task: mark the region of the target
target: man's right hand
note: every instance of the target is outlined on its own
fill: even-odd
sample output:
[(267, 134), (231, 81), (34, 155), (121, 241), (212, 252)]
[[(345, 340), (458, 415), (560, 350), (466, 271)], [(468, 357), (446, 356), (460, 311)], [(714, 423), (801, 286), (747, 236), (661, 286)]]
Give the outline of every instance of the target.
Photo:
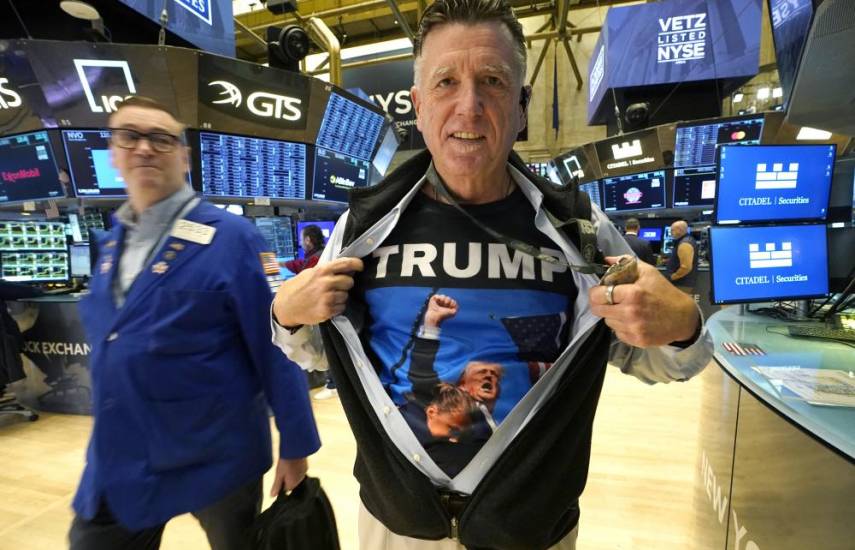
[(315, 267), (306, 269), (291, 279), (281, 284), (273, 301), (273, 312), (278, 323), (285, 327), (318, 324), (342, 313), (345, 309), (349, 291), (354, 285), (353, 274), (363, 269), (362, 259), (343, 257)]

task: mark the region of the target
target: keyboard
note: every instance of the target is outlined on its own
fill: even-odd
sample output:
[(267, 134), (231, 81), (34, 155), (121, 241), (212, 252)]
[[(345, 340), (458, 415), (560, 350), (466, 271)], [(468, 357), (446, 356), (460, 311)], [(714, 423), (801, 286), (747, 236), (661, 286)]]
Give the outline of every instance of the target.
[(849, 342), (855, 342), (855, 330), (836, 328), (830, 328), (822, 326), (806, 326), (799, 325), (795, 326), (788, 326), (789, 335), (795, 337), (801, 337), (825, 339), (835, 340)]

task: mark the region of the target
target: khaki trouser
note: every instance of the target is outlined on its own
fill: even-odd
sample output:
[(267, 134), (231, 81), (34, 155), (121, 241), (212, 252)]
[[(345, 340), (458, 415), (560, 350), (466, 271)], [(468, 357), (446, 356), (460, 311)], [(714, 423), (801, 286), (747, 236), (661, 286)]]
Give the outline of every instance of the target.
[[(395, 534), (389, 530), (366, 509), (360, 501), (358, 521), (359, 541), (361, 550), (465, 550), (464, 546), (452, 539), (444, 539), (436, 541), (416, 539)], [(566, 537), (548, 550), (575, 550), (578, 531), (578, 524)]]

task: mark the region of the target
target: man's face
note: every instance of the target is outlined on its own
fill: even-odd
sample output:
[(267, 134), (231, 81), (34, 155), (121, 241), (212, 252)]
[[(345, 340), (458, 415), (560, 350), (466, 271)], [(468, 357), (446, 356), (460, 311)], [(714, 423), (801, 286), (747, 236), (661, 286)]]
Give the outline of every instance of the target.
[(440, 410), (437, 405), (433, 404), (426, 407), (427, 426), (432, 437), (447, 439), (453, 443), (458, 442), (461, 434), (471, 425), (471, 419), (465, 410), (461, 409), (446, 411)]
[(440, 174), (446, 179), (494, 176), (503, 173), (509, 153), (517, 135), (525, 123), (524, 108), (520, 105), (521, 82), (510, 32), (497, 22), (469, 25), (450, 23), (434, 28), (425, 40), (418, 66), (418, 86), (412, 87), (411, 94), (417, 117), (417, 123)]
[(682, 236), (683, 236), (684, 232), (681, 224), (680, 224), (676, 222), (671, 225), (671, 232), (672, 238), (678, 238)]
[(502, 376), (502, 367), (494, 363), (470, 362), (466, 367), (460, 381), (459, 386), (477, 401), (485, 404), (492, 405), (498, 397), (499, 391), (499, 383)]
[[(117, 169), (126, 183), (129, 195), (133, 196), (137, 195), (151, 197), (158, 199), (167, 197), (185, 185), (185, 175), (188, 170), (188, 152), (186, 147), (179, 142), (170, 152), (156, 152), (147, 139), (140, 139), (134, 149), (125, 149), (112, 144), (110, 148), (113, 166)], [(110, 121), (111, 128), (125, 128), (144, 133), (158, 132), (178, 136), (183, 128), (170, 114), (160, 110), (137, 106), (123, 107), (113, 115)]]

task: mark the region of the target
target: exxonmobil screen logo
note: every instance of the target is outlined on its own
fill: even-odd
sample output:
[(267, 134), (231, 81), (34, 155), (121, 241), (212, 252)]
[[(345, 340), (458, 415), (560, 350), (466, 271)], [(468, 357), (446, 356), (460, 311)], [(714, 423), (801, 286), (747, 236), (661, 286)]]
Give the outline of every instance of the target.
[(2, 181), (10, 183), (14, 183), (19, 180), (37, 178), (41, 176), (40, 169), (36, 167), (29, 169), (20, 169), (16, 171), (3, 171), (0, 175), (2, 177)]
[[(137, 93), (130, 67), (127, 61), (123, 60), (81, 59), (73, 59), (74, 65), (91, 112), (96, 113), (110, 113), (116, 110), (118, 104), (128, 95), (132, 95)], [(119, 87), (125, 90), (122, 94), (111, 93), (100, 94), (95, 91), (94, 84), (103, 79), (103, 74), (108, 71), (113, 71), (121, 74), (125, 84)]]

